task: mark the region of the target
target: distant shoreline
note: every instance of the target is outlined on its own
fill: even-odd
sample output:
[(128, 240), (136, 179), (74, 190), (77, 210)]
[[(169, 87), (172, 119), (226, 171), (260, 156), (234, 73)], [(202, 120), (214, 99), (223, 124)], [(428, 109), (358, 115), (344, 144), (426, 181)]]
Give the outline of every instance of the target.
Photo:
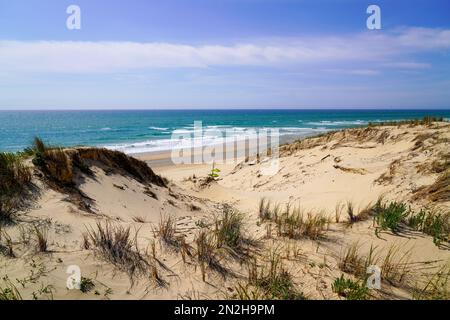
[[(205, 145), (212, 145), (219, 141), (229, 129), (234, 130), (233, 136), (245, 135), (245, 130), (272, 129), (279, 129), (282, 139), (296, 138), (334, 130), (364, 126), (371, 122), (398, 121), (408, 119), (420, 119), (427, 116), (450, 118), (450, 110), (423, 110), (339, 109), (321, 110), (307, 109), (241, 109), (225, 110), (221, 109), (207, 110), (158, 110), (109, 110), (49, 111), (28, 111), (0, 112), (0, 151), (9, 152), (16, 152), (28, 147), (36, 136), (55, 146), (67, 147), (76, 146), (86, 146), (103, 147), (124, 152), (128, 154), (136, 154), (171, 150), (175, 147), (185, 147), (190, 145), (189, 133), (193, 136), (194, 122), (201, 121), (203, 130), (219, 130), (214, 136), (208, 135)], [(172, 133), (176, 130), (185, 130), (187, 134), (181, 142), (172, 140)]]

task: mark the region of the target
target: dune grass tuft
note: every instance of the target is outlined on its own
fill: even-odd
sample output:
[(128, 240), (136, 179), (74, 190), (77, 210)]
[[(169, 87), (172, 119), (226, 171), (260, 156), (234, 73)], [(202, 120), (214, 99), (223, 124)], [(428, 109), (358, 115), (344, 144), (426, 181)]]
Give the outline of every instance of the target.
[(387, 250), (385, 254), (382, 254), (382, 251), (375, 247), (371, 246), (369, 250), (364, 256), (359, 253), (359, 245), (356, 243), (347, 248), (338, 260), (338, 266), (340, 270), (346, 273), (351, 274), (364, 281), (366, 281), (368, 276), (367, 271), (369, 266), (379, 266), (381, 271), (382, 279), (392, 285), (399, 286), (405, 283), (408, 279), (408, 277), (412, 271), (412, 265), (409, 260), (410, 254), (410, 250), (403, 250), (400, 246), (393, 244)]
[[(213, 233), (203, 230), (201, 230), (195, 239), (196, 248), (196, 252), (197, 258), (201, 265), (201, 268), (203, 268), (205, 263), (210, 268), (223, 274), (226, 273), (226, 270), (221, 264), (222, 257), (218, 249), (216, 237)], [(204, 273), (202, 270), (203, 278), (205, 278)]]
[(450, 212), (429, 211), (422, 209), (418, 214), (411, 213), (406, 220), (406, 224), (413, 229), (424, 233), (433, 236), (433, 241), (438, 247), (444, 242), (450, 242)]
[(158, 225), (153, 231), (155, 235), (161, 239), (164, 243), (173, 247), (179, 247), (180, 245), (180, 240), (176, 237), (177, 229), (177, 225), (176, 221), (172, 216), (168, 215), (166, 216), (162, 216)]
[(244, 215), (240, 212), (227, 205), (224, 205), (221, 216), (216, 218), (215, 225), (215, 231), (217, 239), (217, 245), (219, 248), (224, 247), (231, 249), (235, 252), (239, 252), (244, 244), (245, 240), (243, 233), (243, 227)]
[(251, 264), (249, 266), (249, 273), (248, 282), (244, 284), (238, 283), (235, 288), (236, 292), (232, 298), (242, 300), (306, 300), (305, 294), (298, 290), (291, 275), (284, 266), (282, 262), (281, 255), (275, 251), (269, 252), (268, 261), (263, 261), (262, 266), (258, 267), (256, 260)]
[(8, 223), (12, 222), (15, 214), (23, 201), (22, 197), (27, 188), (30, 186), (31, 180), (31, 173), (30, 168), (25, 165), (21, 155), (12, 153), (0, 153), (0, 223)]
[(315, 240), (322, 237), (330, 224), (330, 220), (322, 213), (313, 214), (312, 212), (306, 213), (299, 208), (294, 208), (289, 205), (288, 204), (284, 210), (281, 209), (280, 205), (274, 205), (273, 207), (270, 201), (260, 200), (259, 211), (260, 220), (273, 222), (276, 224), (279, 236), (284, 236), (293, 239), (307, 238)]
[(417, 300), (450, 300), (450, 265), (443, 265), (437, 272), (433, 274), (428, 275), (423, 283), (417, 285), (413, 290), (413, 298)]
[(32, 231), (35, 237), (36, 243), (36, 247), (38, 251), (39, 252), (44, 253), (48, 251), (48, 231), (47, 227), (43, 226), (34, 225), (32, 229)]
[(243, 230), (244, 215), (228, 205), (224, 205), (221, 214), (215, 218), (215, 228), (212, 230), (201, 229), (195, 239), (196, 251), (196, 255), (204, 274), (204, 269), (205, 265), (214, 270), (224, 275), (228, 273), (228, 269), (222, 265), (226, 257), (232, 257), (240, 261), (246, 260), (249, 256), (249, 249), (255, 242), (245, 237)]
[(121, 226), (115, 226), (107, 222), (103, 225), (97, 222), (96, 229), (88, 229), (86, 235), (85, 233), (84, 241), (88, 241), (87, 247), (93, 248), (98, 255), (115, 266), (122, 271), (126, 272), (132, 279), (134, 275), (142, 274), (149, 270), (149, 264), (140, 251), (137, 244), (137, 233), (134, 238), (131, 235), (130, 228), (125, 228)]
[(279, 235), (287, 237), (291, 239), (295, 239), (308, 238), (313, 240), (320, 239), (328, 228), (329, 222), (328, 218), (323, 214), (319, 213), (315, 215), (310, 212), (306, 214), (299, 209), (295, 208), (291, 211), (287, 209), (276, 221), (278, 229)]
[(0, 286), (0, 301), (8, 301), (19, 300), (23, 300), (21, 295), (16, 286), (12, 283), (8, 277), (9, 276), (5, 276), (4, 278), (3, 276), (3, 282), (5, 283), (5, 287)]
[(433, 202), (446, 202), (450, 201), (450, 169), (445, 170), (432, 185), (420, 188), (415, 191), (415, 199), (426, 198)]

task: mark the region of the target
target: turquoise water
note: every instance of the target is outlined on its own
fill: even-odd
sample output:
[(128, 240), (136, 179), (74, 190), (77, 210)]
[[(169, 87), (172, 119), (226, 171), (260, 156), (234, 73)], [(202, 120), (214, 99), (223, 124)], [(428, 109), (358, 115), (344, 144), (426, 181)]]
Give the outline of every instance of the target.
[[(171, 111), (153, 110), (138, 111), (129, 110), (125, 111), (0, 111), (0, 151), (19, 151), (30, 145), (33, 137), (38, 136), (51, 144), (65, 146), (83, 145), (107, 147), (130, 153), (168, 150), (175, 145), (171, 137), (173, 130), (182, 130), (187, 133), (193, 133), (194, 121), (202, 121), (204, 129), (222, 132), (226, 130), (233, 130), (236, 135), (244, 134), (248, 129), (269, 128), (279, 128), (281, 136), (303, 136), (335, 129), (365, 125), (370, 121), (402, 120), (406, 119), (421, 118), (426, 115), (439, 116), (450, 119), (450, 110), (175, 110)], [(206, 143), (213, 143), (215, 138), (213, 134), (208, 138)]]

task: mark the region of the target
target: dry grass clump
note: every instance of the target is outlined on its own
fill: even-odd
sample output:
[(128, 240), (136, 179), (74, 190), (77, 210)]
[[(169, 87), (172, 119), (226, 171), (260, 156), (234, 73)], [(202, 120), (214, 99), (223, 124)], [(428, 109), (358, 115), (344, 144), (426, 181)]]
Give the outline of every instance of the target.
[(181, 243), (180, 239), (176, 237), (177, 229), (177, 222), (172, 216), (168, 215), (166, 216), (162, 216), (158, 225), (153, 231), (155, 235), (161, 239), (164, 243), (170, 246), (178, 248)]
[(150, 183), (163, 187), (167, 186), (162, 178), (154, 173), (152, 169), (144, 162), (128, 156), (122, 152), (105, 149), (95, 148), (86, 148), (66, 149), (47, 146), (40, 138), (35, 138), (32, 148), (27, 149), (29, 153), (34, 155), (33, 163), (38, 167), (41, 168), (46, 175), (57, 182), (70, 185), (73, 185), (73, 179), (75, 168), (86, 174), (93, 174), (86, 161), (95, 161), (102, 165), (108, 172), (115, 171), (122, 174), (126, 174), (138, 181), (145, 184)]
[(0, 254), (4, 254), (3, 255), (8, 257), (13, 258), (15, 257), (12, 239), (6, 231), (2, 230), (2, 226), (0, 224)]
[(22, 205), (24, 194), (30, 186), (31, 180), (31, 173), (29, 168), (24, 163), (21, 155), (10, 153), (0, 153), (0, 223), (11, 223), (14, 215), (19, 207)]
[(228, 205), (224, 205), (221, 216), (216, 217), (215, 226), (215, 232), (217, 240), (217, 246), (220, 248), (226, 248), (236, 253), (242, 251), (243, 246), (247, 243), (246, 239), (243, 234), (243, 227), (244, 215), (240, 212), (234, 209)]
[(90, 176), (94, 174), (90, 167), (95, 165), (101, 168), (108, 174), (114, 173), (122, 175), (127, 175), (139, 182), (147, 186), (145, 193), (157, 200), (156, 194), (147, 187), (152, 184), (166, 188), (166, 182), (159, 176), (154, 173), (150, 167), (144, 162), (128, 156), (120, 152), (105, 149), (95, 148), (63, 148), (47, 146), (41, 139), (35, 138), (33, 146), (26, 151), (26, 153), (33, 156), (33, 164), (42, 171), (45, 176), (47, 182), (50, 187), (69, 196), (68, 200), (78, 206), (81, 211), (92, 212), (92, 207), (94, 200), (90, 198), (79, 189), (75, 179), (77, 173)]
[(413, 140), (415, 143), (412, 149), (414, 151), (419, 149), (425, 147), (425, 142), (429, 140), (434, 140), (434, 142), (438, 140), (439, 138), (439, 133), (435, 132), (429, 132), (421, 134), (420, 134), (416, 136), (414, 140)]
[(338, 165), (337, 165), (332, 166), (336, 169), (343, 171), (343, 172), (355, 174), (364, 175), (367, 173), (367, 170), (366, 170), (362, 168), (355, 168), (345, 167)]
[(437, 158), (433, 161), (430, 164), (429, 162), (420, 164), (416, 166), (417, 172), (420, 173), (434, 173), (439, 174), (444, 172), (450, 168), (450, 153), (446, 153), (444, 152), (439, 154), (438, 158)]
[(106, 149), (94, 148), (78, 148), (76, 153), (81, 160), (86, 160), (97, 161), (110, 170), (114, 170), (122, 174), (126, 174), (138, 181), (144, 184), (148, 184), (150, 183), (162, 187), (166, 187), (167, 183), (163, 178), (155, 174), (153, 170), (144, 162), (118, 151), (114, 151)]
[(256, 245), (255, 241), (245, 237), (243, 230), (244, 220), (245, 216), (241, 213), (228, 205), (224, 205), (221, 214), (215, 218), (215, 228), (211, 230), (202, 229), (198, 234), (194, 241), (196, 246), (196, 255), (202, 269), (203, 278), (205, 278), (205, 265), (223, 275), (230, 272), (223, 265), (223, 261), (227, 256), (243, 261), (249, 257), (249, 253), (252, 246)]
[(431, 202), (446, 202), (450, 201), (450, 169), (447, 169), (447, 171), (440, 175), (434, 184), (424, 187), (418, 189), (415, 193), (414, 199), (428, 198)]
[(280, 153), (282, 156), (287, 155), (291, 155), (297, 151), (310, 149), (321, 146), (334, 140), (339, 141), (330, 149), (333, 149), (345, 143), (354, 142), (369, 142), (371, 141), (384, 144), (390, 137), (389, 131), (376, 127), (389, 126), (398, 126), (407, 125), (411, 127), (422, 125), (431, 126), (433, 123), (445, 121), (442, 117), (433, 117), (427, 116), (422, 119), (418, 119), (399, 121), (375, 122), (377, 123), (369, 122), (368, 127), (363, 127), (329, 132), (312, 137), (308, 137), (280, 147)]
[(308, 238), (314, 240), (320, 239), (328, 228), (329, 220), (325, 215), (321, 213), (314, 215), (310, 212), (306, 214), (299, 209), (293, 209), (291, 213), (288, 209), (275, 221), (277, 225), (279, 236), (285, 236), (291, 239), (295, 239)]
[(345, 250), (340, 256), (338, 262), (338, 266), (340, 270), (346, 273), (354, 275), (359, 278), (366, 278), (366, 272), (368, 267), (375, 264), (378, 260), (376, 253), (376, 248), (371, 246), (369, 253), (365, 256), (359, 256), (359, 247), (358, 243), (354, 243)]
[(280, 213), (280, 205), (276, 205), (272, 206), (272, 202), (271, 201), (264, 198), (262, 198), (259, 203), (259, 208), (258, 215), (259, 217), (262, 222), (267, 221), (273, 221), (277, 219)]
[(268, 261), (263, 261), (261, 266), (258, 266), (256, 260), (249, 265), (249, 273), (248, 282), (244, 284), (238, 283), (235, 289), (236, 293), (230, 298), (241, 300), (306, 300), (305, 294), (298, 290), (293, 280), (292, 276), (287, 270), (283, 264), (280, 254), (275, 251), (269, 253)]
[(288, 204), (284, 210), (281, 209), (280, 205), (276, 205), (272, 206), (271, 202), (264, 199), (261, 199), (259, 206), (259, 216), (262, 222), (267, 221), (273, 222), (276, 224), (279, 236), (284, 236), (293, 239), (307, 238), (315, 240), (322, 237), (330, 224), (330, 220), (322, 213), (314, 214), (311, 212), (306, 213), (299, 208), (292, 208)]
[(136, 216), (132, 218), (133, 221), (137, 223), (143, 224), (147, 222), (146, 221), (145, 217), (140, 216)]
[(374, 182), (380, 184), (387, 184), (392, 183), (393, 180), (397, 171), (397, 170), (401, 164), (401, 160), (399, 159), (395, 159), (389, 166), (389, 170), (386, 172), (380, 175), (381, 176), (374, 181)]
[(376, 266), (380, 267), (382, 280), (394, 286), (399, 286), (406, 283), (408, 275), (413, 271), (412, 268), (413, 264), (409, 262), (410, 250), (402, 250), (401, 247), (394, 244), (388, 248), (387, 253), (383, 255), (381, 254), (382, 250), (379, 250), (375, 247), (371, 246), (367, 254), (363, 255), (359, 255), (359, 247), (357, 242), (346, 249), (341, 255), (338, 260), (338, 266), (341, 271), (355, 276), (366, 281), (368, 276), (367, 271), (370, 266)]
[(44, 253), (48, 251), (48, 228), (44, 226), (33, 225), (32, 230), (33, 233), (35, 237), (36, 243), (36, 247), (38, 251), (39, 252)]
[(368, 219), (375, 214), (374, 210), (380, 202), (382, 200), (378, 200), (377, 205), (373, 206), (369, 204), (361, 209), (357, 210), (354, 205), (352, 201), (348, 201), (346, 207), (346, 212), (348, 216), (348, 220), (347, 222), (350, 226), (355, 223), (367, 220)]
[(222, 260), (223, 256), (219, 249), (217, 244), (217, 240), (215, 234), (203, 230), (200, 231), (195, 240), (196, 248), (196, 255), (201, 267), (203, 281), (207, 280), (206, 279), (206, 275), (205, 264), (212, 269), (224, 275), (224, 274), (228, 273), (226, 268), (222, 266)]
[(443, 266), (435, 273), (427, 276), (423, 282), (423, 283), (417, 285), (413, 290), (413, 298), (417, 300), (450, 300), (450, 265)]
[(84, 247), (88, 249), (93, 249), (100, 257), (116, 266), (120, 270), (126, 272), (132, 279), (134, 275), (142, 274), (149, 270), (150, 265), (141, 253), (137, 245), (137, 232), (134, 238), (131, 235), (130, 228), (125, 228), (119, 225), (115, 226), (107, 222), (103, 225), (99, 222), (96, 227), (96, 229), (90, 228), (84, 236)]

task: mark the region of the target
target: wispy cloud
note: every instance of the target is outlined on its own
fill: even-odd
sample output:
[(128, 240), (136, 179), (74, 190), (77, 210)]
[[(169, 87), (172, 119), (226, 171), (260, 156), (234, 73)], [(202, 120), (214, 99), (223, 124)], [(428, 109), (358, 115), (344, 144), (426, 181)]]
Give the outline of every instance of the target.
[[(368, 32), (344, 36), (332, 37), (327, 36), (311, 38), (281, 39), (274, 41), (240, 43), (232, 46), (208, 44), (199, 46), (173, 43), (104, 42), (35, 41), (0, 41), (0, 69), (4, 72), (86, 73), (126, 72), (154, 68), (204, 68), (216, 66), (262, 66), (307, 65), (318, 63), (363, 62), (377, 62), (380, 66), (415, 69), (430, 67), (427, 63), (415, 62), (401, 62), (416, 53), (450, 49), (450, 30), (426, 28), (404, 28), (392, 31)], [(365, 72), (364, 73), (373, 75), (375, 71)]]
[(384, 63), (380, 66), (384, 67), (402, 69), (410, 69), (414, 70), (427, 69), (431, 68), (431, 64), (427, 63), (412, 62), (410, 61), (404, 62), (400, 61), (398, 62), (394, 62)]

